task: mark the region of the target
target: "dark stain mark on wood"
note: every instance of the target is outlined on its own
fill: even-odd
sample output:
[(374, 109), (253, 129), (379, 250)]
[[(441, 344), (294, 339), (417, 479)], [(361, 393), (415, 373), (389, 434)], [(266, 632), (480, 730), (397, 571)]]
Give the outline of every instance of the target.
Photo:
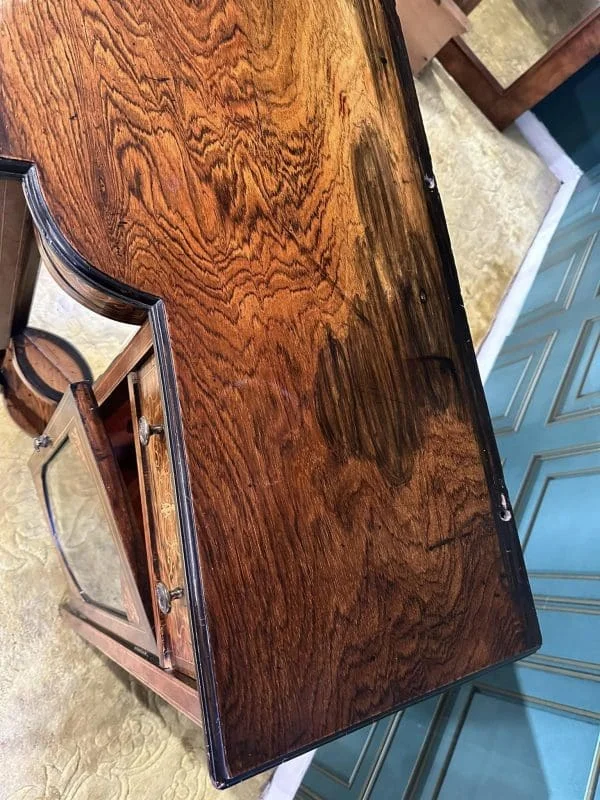
[(415, 309), (424, 305), (427, 295), (411, 278), (412, 269), (404, 270), (410, 252), (424, 253), (425, 249), (417, 234), (407, 229), (402, 216), (402, 207), (387, 154), (378, 131), (366, 125), (353, 149), (354, 184), (365, 232), (364, 237), (357, 241), (355, 260), (358, 274), (364, 276), (366, 294), (364, 298), (355, 298), (347, 333), (338, 338), (329, 327), (325, 343), (319, 354), (314, 390), (317, 417), (324, 436), (340, 462), (353, 457), (374, 460), (389, 482), (396, 486), (410, 479), (415, 451), (422, 446), (426, 419), (430, 414), (444, 411), (451, 405), (464, 416), (452, 359), (446, 354), (432, 353)]

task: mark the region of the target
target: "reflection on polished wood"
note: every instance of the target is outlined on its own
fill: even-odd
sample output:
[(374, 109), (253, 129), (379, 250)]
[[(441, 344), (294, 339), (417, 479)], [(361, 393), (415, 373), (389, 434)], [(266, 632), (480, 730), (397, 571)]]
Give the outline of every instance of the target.
[(185, 566), (187, 599), (213, 777), (222, 786), (492, 665), (526, 654), (539, 646), (539, 633), (500, 468), (458, 288), (456, 274), (395, 11), (388, 0), (232, 3), (149, 0), (145, 4), (50, 0), (0, 5), (3, 42), (0, 58), (0, 91), (5, 99), (0, 152), (16, 171), (36, 163), (24, 182), (35, 221), (56, 261), (75, 275), (80, 299), (95, 304), (100, 291), (132, 307), (150, 309)]
[(9, 414), (19, 427), (34, 436), (42, 433), (63, 394), (70, 383), (92, 379), (89, 366), (75, 349), (61, 338), (42, 330), (28, 327), (13, 335), (0, 370), (0, 381)]

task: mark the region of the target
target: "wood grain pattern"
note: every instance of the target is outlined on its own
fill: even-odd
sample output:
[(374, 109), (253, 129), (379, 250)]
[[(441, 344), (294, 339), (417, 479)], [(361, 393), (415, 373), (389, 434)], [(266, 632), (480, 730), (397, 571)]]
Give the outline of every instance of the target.
[(69, 383), (91, 379), (91, 371), (79, 353), (65, 341), (47, 332), (32, 328), (26, 328), (20, 333), (13, 336), (0, 372), (0, 379), (9, 414), (22, 429), (34, 436), (41, 434), (48, 423)]
[(22, 301), (21, 296), (30, 273), (29, 262), (30, 252), (35, 246), (33, 242), (33, 228), (30, 215), (26, 205), (21, 182), (14, 179), (0, 177), (0, 350), (0, 365), (2, 361), (1, 354), (8, 349), (10, 338), (12, 334), (15, 314)]
[(146, 312), (142, 309), (133, 307), (130, 303), (107, 294), (97, 287), (85, 281), (70, 270), (44, 241), (40, 234), (36, 232), (36, 241), (42, 262), (59, 286), (71, 297), (89, 309), (101, 315), (115, 320), (133, 324), (142, 324), (146, 319)]
[[(37, 164), (25, 181), (50, 248), (71, 258), (68, 267), (96, 285), (131, 286), (144, 298), (160, 297), (150, 314), (168, 416), (168, 440), (178, 493), (189, 607), (213, 778), (222, 786), (498, 662), (517, 657), (539, 646), (539, 634), (513, 521), (499, 519), (504, 484), (478, 375), (395, 10), (388, 0), (285, 1), (211, 0), (205, 4), (88, 0), (49, 0), (43, 7), (27, 1), (0, 5), (1, 154)], [(71, 253), (48, 219), (52, 219), (78, 254)], [(46, 205), (32, 190), (37, 175)]]

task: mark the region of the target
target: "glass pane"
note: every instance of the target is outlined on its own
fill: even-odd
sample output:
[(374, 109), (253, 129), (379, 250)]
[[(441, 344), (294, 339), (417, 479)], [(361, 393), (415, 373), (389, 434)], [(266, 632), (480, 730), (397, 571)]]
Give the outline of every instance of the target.
[(123, 323), (106, 318), (86, 308), (68, 295), (55, 281), (42, 262), (37, 282), (28, 324), (54, 334), (64, 339), (75, 347), (88, 364), (95, 379), (103, 373), (131, 339), (140, 326)]
[(85, 460), (71, 441), (67, 439), (47, 465), (44, 472), (44, 485), (55, 537), (72, 574), (81, 591), (93, 602), (125, 614), (121, 593), (121, 569), (119, 556), (96, 484)]
[(503, 87), (509, 86), (539, 60), (562, 38), (600, 6), (600, 0), (481, 0), (468, 17), (473, 29), (463, 37), (466, 43)]

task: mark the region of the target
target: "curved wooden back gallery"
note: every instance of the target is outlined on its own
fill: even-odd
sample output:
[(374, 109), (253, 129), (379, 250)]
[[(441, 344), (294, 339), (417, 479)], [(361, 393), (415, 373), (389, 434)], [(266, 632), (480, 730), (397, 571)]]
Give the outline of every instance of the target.
[[(6, 182), (21, 180), (41, 251), (61, 286), (99, 313), (150, 325), (159, 405), (165, 456), (155, 480), (145, 472), (134, 497), (127, 472), (121, 484), (148, 549), (163, 529), (147, 530), (152, 509), (135, 514), (139, 497), (164, 484), (160, 469), (170, 469), (172, 493), (158, 508), (173, 509), (173, 545), (186, 576), (170, 599), (188, 609), (190, 677), (169, 658), (165, 585), (146, 607), (158, 644), (141, 673), (199, 682), (212, 777), (223, 786), (496, 664), (522, 656), (540, 646), (539, 631), (475, 362), (442, 212), (396, 15), (391, 0), (211, 1), (202, 4), (173, 0), (49, 0), (43, 3), (9, 1), (0, 6), (1, 165)], [(133, 356), (114, 382), (121, 400), (91, 408), (93, 421), (61, 429), (61, 436), (106, 424), (117, 464), (134, 463), (134, 450), (121, 458), (111, 429), (124, 414), (136, 415), (136, 386), (152, 368)], [(85, 599), (77, 605), (77, 628), (96, 640), (111, 627), (88, 618)], [(158, 545), (148, 580), (163, 581)], [(135, 670), (109, 635), (105, 647)]]

